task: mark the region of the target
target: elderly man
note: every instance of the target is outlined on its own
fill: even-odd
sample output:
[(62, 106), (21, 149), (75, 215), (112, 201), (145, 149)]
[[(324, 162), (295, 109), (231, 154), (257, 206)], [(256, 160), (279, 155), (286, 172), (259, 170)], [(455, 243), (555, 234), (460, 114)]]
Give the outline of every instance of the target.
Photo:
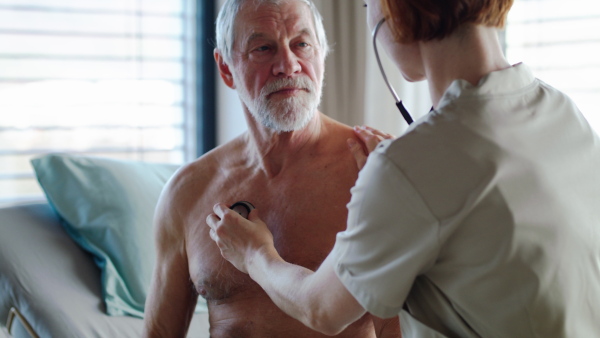
[[(212, 211), (214, 201), (249, 201), (265, 212), (261, 216), (271, 227), (278, 250), (286, 260), (316, 270), (333, 247), (336, 233), (345, 229), (350, 191), (358, 175), (357, 163), (348, 148), (347, 139), (359, 141), (352, 129), (317, 112), (321, 94), (324, 71), (324, 60), (328, 49), (320, 14), (309, 0), (229, 0), (221, 10), (217, 22), (217, 46), (214, 55), (222, 79), (226, 85), (238, 91), (248, 125), (248, 131), (232, 141), (215, 149), (180, 170), (166, 186), (158, 205), (155, 220), (158, 258), (153, 281), (146, 306), (145, 336), (185, 336), (199, 295), (206, 299), (209, 310), (211, 337), (323, 337), (278, 309), (258, 285), (223, 259), (218, 248), (210, 238), (205, 219)], [(351, 337), (399, 336), (398, 321), (389, 322), (365, 315), (338, 336)]]

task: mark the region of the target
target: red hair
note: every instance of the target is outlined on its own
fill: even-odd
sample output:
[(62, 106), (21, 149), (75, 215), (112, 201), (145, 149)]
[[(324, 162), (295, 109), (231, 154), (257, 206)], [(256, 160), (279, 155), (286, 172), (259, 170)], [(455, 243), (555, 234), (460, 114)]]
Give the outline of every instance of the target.
[(504, 26), (508, 12), (512, 5), (514, 0), (380, 0), (386, 20), (396, 40), (402, 43), (408, 43), (416, 41), (427, 41), (435, 39), (441, 39), (450, 35), (462, 25), (468, 23), (500, 28)]

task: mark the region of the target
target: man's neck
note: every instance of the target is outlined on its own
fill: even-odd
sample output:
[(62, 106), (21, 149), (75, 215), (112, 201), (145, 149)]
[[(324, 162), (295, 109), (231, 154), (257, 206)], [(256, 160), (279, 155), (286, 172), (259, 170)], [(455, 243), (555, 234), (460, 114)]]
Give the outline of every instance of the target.
[(305, 127), (300, 130), (288, 132), (277, 132), (260, 124), (249, 112), (245, 113), (248, 124), (248, 149), (251, 160), (256, 160), (259, 167), (270, 177), (275, 177), (286, 167), (294, 164), (304, 154), (310, 153), (313, 148), (318, 142), (322, 136), (323, 128), (321, 113), (316, 110), (314, 116)]

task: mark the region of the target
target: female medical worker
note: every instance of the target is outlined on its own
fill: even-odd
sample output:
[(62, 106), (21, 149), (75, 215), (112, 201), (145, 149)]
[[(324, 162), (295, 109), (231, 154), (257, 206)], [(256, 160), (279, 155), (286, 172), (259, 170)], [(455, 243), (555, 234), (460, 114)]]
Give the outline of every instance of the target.
[(275, 250), (270, 232), (255, 209), (246, 220), (222, 204), (217, 204), (207, 220), (211, 234), (225, 258), (252, 277), (281, 309), (316, 330), (333, 335), (368, 311), (380, 317), (400, 316), (403, 337), (600, 337), (600, 141), (569, 97), (535, 78), (525, 64), (509, 65), (501, 52), (495, 27), (502, 26), (513, 0), (368, 0), (368, 21), (371, 29), (385, 17), (379, 39), (408, 81), (428, 80), (434, 109), (396, 140), (373, 141), (376, 134), (363, 129), (359, 133), (372, 151), (352, 191), (346, 232), (339, 233), (333, 250), (316, 272), (285, 262)]

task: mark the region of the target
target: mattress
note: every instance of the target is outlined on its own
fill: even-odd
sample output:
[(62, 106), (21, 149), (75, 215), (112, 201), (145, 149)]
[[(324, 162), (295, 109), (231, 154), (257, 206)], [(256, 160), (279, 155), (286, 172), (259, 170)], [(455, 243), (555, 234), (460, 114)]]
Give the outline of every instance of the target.
[[(58, 219), (47, 203), (38, 203), (0, 209), (0, 338), (7, 333), (4, 331), (11, 308), (15, 309), (39, 337), (141, 337), (143, 319), (124, 316), (118, 317), (105, 315), (105, 308), (101, 298), (100, 272), (89, 255), (74, 243), (61, 227)], [(208, 314), (195, 314), (188, 337), (208, 337)]]

